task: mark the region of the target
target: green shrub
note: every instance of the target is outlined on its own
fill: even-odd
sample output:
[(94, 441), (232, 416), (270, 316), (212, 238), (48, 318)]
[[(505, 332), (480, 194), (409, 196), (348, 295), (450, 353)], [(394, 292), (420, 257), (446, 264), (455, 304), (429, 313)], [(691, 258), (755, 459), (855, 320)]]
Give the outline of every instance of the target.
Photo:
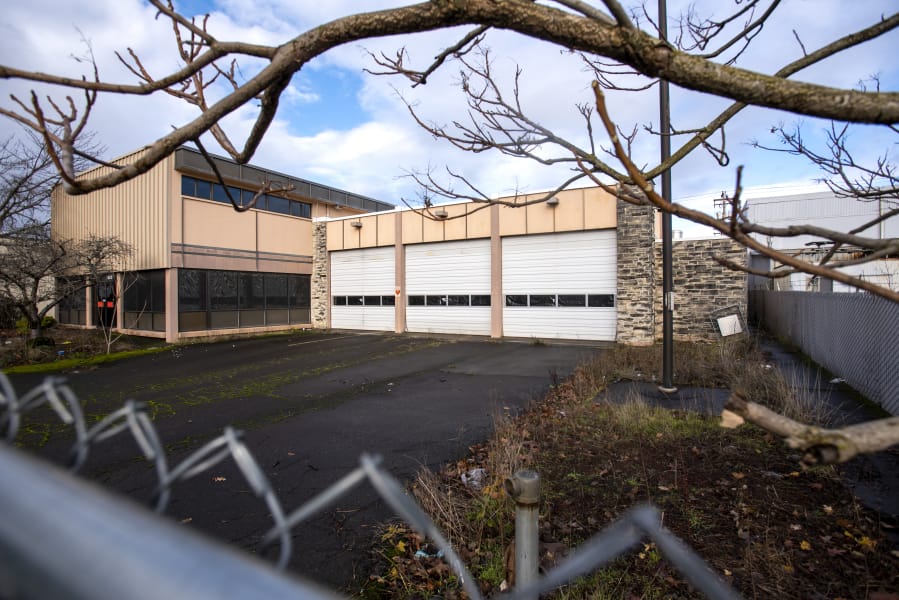
[[(15, 323), (16, 332), (23, 335), (29, 333), (30, 329), (28, 321), (25, 317), (20, 317)], [(57, 321), (54, 317), (48, 315), (43, 317), (41, 327), (44, 330), (49, 329), (56, 325)]]

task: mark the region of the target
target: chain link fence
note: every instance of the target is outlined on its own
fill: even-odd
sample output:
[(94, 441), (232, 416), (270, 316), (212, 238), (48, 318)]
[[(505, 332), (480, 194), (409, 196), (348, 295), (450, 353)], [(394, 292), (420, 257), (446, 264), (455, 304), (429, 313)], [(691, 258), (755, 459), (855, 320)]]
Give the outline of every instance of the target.
[(872, 295), (859, 293), (826, 293), (755, 290), (750, 293), (754, 311), (766, 329), (775, 334), (787, 338), (813, 360), (846, 381), (850, 386), (894, 415), (899, 414), (899, 388), (896, 384), (896, 375), (899, 371), (899, 354), (895, 350), (899, 334), (899, 304)]
[[(293, 510), (286, 510), (239, 431), (230, 427), (175, 465), (171, 465), (145, 405), (128, 399), (123, 407), (89, 426), (76, 396), (61, 377), (50, 377), (26, 394), (18, 397), (7, 377), (0, 372), (0, 435), (8, 444), (0, 444), (0, 507), (0, 598), (276, 598), (336, 598), (333, 592), (284, 572), (294, 550), (292, 528), (320, 512), (358, 486), (369, 483), (398, 516), (437, 546), (471, 600), (482, 598), (477, 582), (440, 530), (374, 455), (361, 455), (358, 466), (321, 493)], [(207, 471), (224, 461), (234, 461), (255, 496), (267, 506), (273, 521), (258, 550), (277, 549), (271, 566), (161, 517), (180, 483)], [(661, 525), (661, 515), (653, 506), (637, 506), (579, 547), (562, 563), (536, 581), (511, 592), (509, 599), (535, 598), (602, 567), (649, 538), (694, 587), (713, 600), (740, 598), (701, 558)], [(150, 511), (74, 476), (94, 449), (120, 436), (131, 436), (158, 479)], [(25, 415), (45, 405), (75, 433), (66, 472), (13, 448)]]

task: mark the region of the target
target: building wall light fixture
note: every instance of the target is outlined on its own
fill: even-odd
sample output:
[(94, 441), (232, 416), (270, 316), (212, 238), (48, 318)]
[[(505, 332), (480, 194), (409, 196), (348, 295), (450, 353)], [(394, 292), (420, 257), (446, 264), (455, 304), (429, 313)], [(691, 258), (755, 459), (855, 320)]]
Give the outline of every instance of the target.
[(354, 221), (350, 223), (351, 226), (358, 229), (362, 227), (363, 225), (361, 221)]
[(553, 196), (546, 200), (546, 205), (549, 206), (554, 207), (558, 205), (559, 203), (559, 198), (555, 196)]

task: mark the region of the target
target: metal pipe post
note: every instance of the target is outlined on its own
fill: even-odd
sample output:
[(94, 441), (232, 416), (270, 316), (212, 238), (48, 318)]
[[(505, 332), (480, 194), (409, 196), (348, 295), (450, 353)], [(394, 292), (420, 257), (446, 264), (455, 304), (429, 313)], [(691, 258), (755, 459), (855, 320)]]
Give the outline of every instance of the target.
[[(672, 214), (664, 212), (662, 216), (663, 268), (663, 364), (662, 383), (658, 390), (669, 394), (678, 392), (673, 382), (673, 314), (674, 308), (672, 230)], [(660, 103), (660, 123), (661, 159), (663, 163), (669, 159), (671, 154), (670, 131), (670, 102), (668, 81), (661, 79), (659, 83)], [(658, 7), (660, 40), (667, 41), (667, 19), (666, 0), (659, 0)], [(662, 171), (662, 195), (669, 203), (672, 199), (671, 172), (670, 167)]]
[[(516, 503), (515, 540), (515, 587), (522, 588), (537, 581), (539, 574), (539, 544), (538, 527), (540, 479), (538, 473), (528, 470), (521, 470), (504, 482), (506, 490)], [(537, 600), (536, 593), (532, 600)]]

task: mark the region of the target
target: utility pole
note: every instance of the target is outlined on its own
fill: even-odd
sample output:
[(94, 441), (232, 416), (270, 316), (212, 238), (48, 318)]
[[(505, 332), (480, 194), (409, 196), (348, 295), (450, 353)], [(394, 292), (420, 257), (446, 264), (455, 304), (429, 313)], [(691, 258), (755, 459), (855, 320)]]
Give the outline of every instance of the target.
[[(674, 301), (673, 280), (672, 215), (664, 211), (662, 215), (663, 271), (663, 369), (662, 382), (658, 389), (663, 393), (672, 394), (677, 392), (673, 379), (673, 319)], [(670, 109), (669, 84), (667, 80), (659, 79), (660, 111), (661, 159), (663, 163), (669, 159), (671, 154), (670, 133)], [(660, 40), (667, 43), (667, 0), (658, 0), (658, 23)], [(671, 202), (671, 171), (669, 166), (662, 173), (662, 197)]]

